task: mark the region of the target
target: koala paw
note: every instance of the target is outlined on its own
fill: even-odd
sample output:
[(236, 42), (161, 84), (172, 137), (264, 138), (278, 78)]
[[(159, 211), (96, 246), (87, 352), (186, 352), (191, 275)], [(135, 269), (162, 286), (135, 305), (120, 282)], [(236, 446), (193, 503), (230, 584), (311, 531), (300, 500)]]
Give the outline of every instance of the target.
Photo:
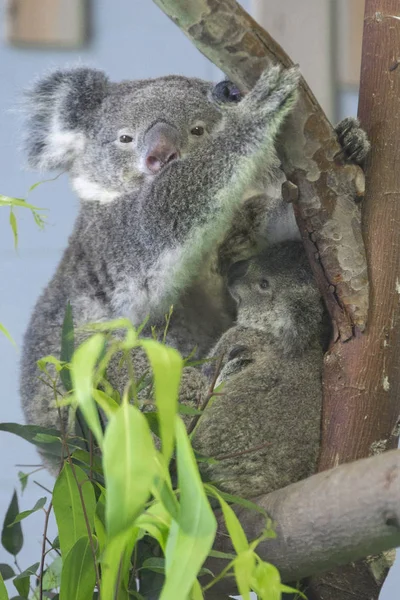
[(366, 132), (361, 127), (357, 118), (349, 117), (341, 121), (337, 126), (335, 130), (344, 153), (347, 159), (357, 164), (362, 164), (369, 152), (370, 148), (370, 144)]
[(262, 112), (265, 117), (274, 113), (287, 113), (296, 100), (296, 92), (300, 76), (298, 68), (283, 69), (279, 66), (272, 66), (264, 71), (257, 82), (254, 87), (241, 103), (242, 107), (253, 111)]
[(238, 346), (233, 347), (230, 351), (228, 355), (228, 360), (220, 372), (216, 381), (216, 387), (234, 375), (240, 372), (253, 362), (253, 360), (250, 353), (250, 349), (246, 346)]

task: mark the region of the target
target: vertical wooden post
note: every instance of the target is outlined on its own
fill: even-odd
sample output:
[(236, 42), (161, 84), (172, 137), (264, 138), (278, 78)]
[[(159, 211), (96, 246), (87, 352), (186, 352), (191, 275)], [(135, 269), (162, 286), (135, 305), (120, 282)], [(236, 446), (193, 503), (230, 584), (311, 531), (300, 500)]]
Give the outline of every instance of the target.
[[(349, 461), (379, 453), (397, 446), (400, 429), (400, 4), (398, 0), (366, 0), (365, 10), (359, 112), (359, 118), (371, 141), (372, 149), (366, 168), (366, 195), (364, 199), (362, 229), (367, 252), (370, 287), (370, 310), (366, 332), (345, 343), (337, 342), (325, 357), (322, 447), (320, 459), (320, 471)], [(343, 589), (351, 590), (351, 599), (368, 600), (377, 599), (386, 574), (385, 570), (375, 577), (363, 562), (320, 578), (312, 586), (317, 598), (344, 600)]]

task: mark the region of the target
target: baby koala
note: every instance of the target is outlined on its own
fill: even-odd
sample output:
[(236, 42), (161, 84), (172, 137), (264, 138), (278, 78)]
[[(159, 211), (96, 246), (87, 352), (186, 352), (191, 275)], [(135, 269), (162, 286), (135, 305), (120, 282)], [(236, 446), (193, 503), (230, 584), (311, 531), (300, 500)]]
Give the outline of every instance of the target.
[[(201, 462), (200, 466), (205, 479), (213, 481), (224, 491), (249, 498), (278, 489), (315, 473), (320, 442), (323, 354), (329, 338), (329, 320), (301, 242), (291, 242), (274, 245), (262, 254), (249, 260), (237, 262), (229, 271), (229, 291), (237, 303), (238, 311), (237, 324), (224, 334), (212, 352), (213, 357), (223, 357), (216, 384), (224, 383), (221, 396), (216, 396), (203, 413), (193, 433), (193, 446), (198, 453), (218, 460), (215, 464)], [(218, 359), (204, 370), (209, 378), (213, 378)]]

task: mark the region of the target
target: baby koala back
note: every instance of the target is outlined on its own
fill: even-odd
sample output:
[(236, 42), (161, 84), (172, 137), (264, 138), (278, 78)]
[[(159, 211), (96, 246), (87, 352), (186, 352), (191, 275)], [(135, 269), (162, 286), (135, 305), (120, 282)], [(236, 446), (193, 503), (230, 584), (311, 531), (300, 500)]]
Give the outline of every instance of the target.
[[(212, 352), (214, 358), (223, 356), (217, 384), (224, 383), (222, 391), (206, 409), (195, 430), (193, 440), (194, 447), (199, 453), (218, 459), (216, 464), (201, 463), (204, 476), (218, 484), (222, 490), (249, 498), (278, 489), (310, 475), (315, 471), (320, 441), (322, 393), (322, 363), (324, 348), (328, 338), (327, 316), (301, 243), (293, 242), (273, 246), (260, 256), (236, 264), (229, 272), (229, 289), (238, 305), (238, 323), (224, 334)], [(207, 373), (212, 378), (217, 359)]]

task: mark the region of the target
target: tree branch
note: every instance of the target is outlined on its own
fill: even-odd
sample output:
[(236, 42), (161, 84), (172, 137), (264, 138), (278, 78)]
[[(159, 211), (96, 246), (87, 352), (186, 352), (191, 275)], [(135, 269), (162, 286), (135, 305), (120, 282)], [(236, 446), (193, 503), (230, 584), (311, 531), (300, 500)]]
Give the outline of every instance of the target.
[[(352, 338), (354, 324), (362, 331), (365, 326), (368, 307), (368, 283), (365, 254), (360, 233), (360, 210), (354, 201), (355, 197), (362, 197), (364, 190), (364, 177), (360, 168), (354, 165), (345, 164), (340, 160), (341, 149), (331, 126), (304, 79), (300, 83), (300, 96), (297, 108), (285, 125), (279, 148), (284, 172), (289, 180), (298, 187), (299, 197), (295, 207), (296, 218), (303, 237), (311, 264), (341, 340)], [(186, 3), (179, 0), (153, 0), (170, 17), (191, 40), (197, 48), (242, 88), (250, 89), (271, 60), (287, 67), (294, 64), (278, 44), (233, 0), (192, 0)]]
[[(400, 545), (400, 450), (393, 450), (382, 455), (356, 461), (319, 474), (259, 498), (255, 500), (276, 523), (277, 539), (269, 539), (258, 546), (257, 552), (263, 560), (270, 562), (279, 568), (283, 582), (292, 582), (393, 548)], [(260, 513), (239, 507), (236, 512), (249, 540), (257, 538), (265, 526), (265, 519)], [(215, 549), (225, 552), (232, 552), (232, 547), (224, 526), (222, 516), (218, 511), (217, 516), (219, 525)], [(217, 584), (215, 592), (229, 595), (237, 593), (233, 579), (229, 578)], [(217, 574), (227, 563), (221, 559), (209, 559), (207, 566)]]

